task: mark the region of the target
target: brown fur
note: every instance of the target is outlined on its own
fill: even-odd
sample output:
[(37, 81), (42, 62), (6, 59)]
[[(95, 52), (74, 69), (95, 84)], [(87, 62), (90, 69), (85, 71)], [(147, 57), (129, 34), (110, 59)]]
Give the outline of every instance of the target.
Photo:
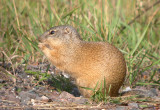
[[(106, 42), (90, 42), (82, 41), (79, 35), (75, 29), (73, 27), (69, 26), (58, 26), (52, 28), (44, 33), (39, 39), (40, 43), (39, 42), (39, 46), (43, 52), (48, 58), (50, 62), (58, 68), (69, 73), (72, 77), (76, 79), (76, 84), (80, 87), (96, 88), (95, 87), (98, 81), (99, 85), (105, 78), (107, 89), (107, 92), (111, 84), (111, 87), (109, 95), (112, 96), (117, 96), (120, 88), (124, 81), (126, 74), (126, 64), (124, 58), (122, 54), (117, 48), (110, 44)], [(82, 95), (86, 97), (90, 97), (94, 93), (91, 91), (86, 89), (80, 88), (79, 88)], [(55, 32), (54, 34), (50, 34), (53, 29)]]

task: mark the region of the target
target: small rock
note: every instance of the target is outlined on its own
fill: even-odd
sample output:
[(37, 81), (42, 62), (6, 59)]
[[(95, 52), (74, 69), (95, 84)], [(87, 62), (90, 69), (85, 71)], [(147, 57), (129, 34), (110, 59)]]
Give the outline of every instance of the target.
[(14, 94), (10, 94), (7, 96), (7, 100), (12, 101), (16, 101), (14, 102), (18, 103), (20, 102), (19, 98), (13, 95)]
[(15, 82), (19, 83), (23, 83), (23, 81), (22, 80), (18, 80)]
[(131, 91), (131, 88), (130, 87), (127, 87), (123, 90), (124, 92)]
[(28, 102), (29, 101), (32, 99), (35, 99), (36, 98), (36, 94), (32, 92), (21, 91), (19, 94), (19, 95), (21, 98), (21, 103), (26, 105)]
[(76, 97), (74, 102), (77, 104), (85, 104), (89, 101), (87, 99), (79, 97)]
[(5, 81), (6, 80), (0, 79), (0, 83), (4, 83)]
[(28, 91), (28, 93), (35, 94), (37, 94), (35, 89), (33, 87), (33, 89)]
[(50, 101), (49, 100), (49, 98), (45, 96), (40, 97), (40, 100), (46, 102)]
[(68, 102), (66, 103), (70, 102), (74, 102), (76, 97), (75, 97), (71, 94), (67, 92), (63, 91), (59, 96), (59, 99), (57, 99), (63, 102)]
[(39, 87), (38, 90), (41, 91), (45, 91), (47, 89), (44, 87)]
[(138, 110), (140, 109), (134, 107), (129, 110)]
[(140, 106), (136, 103), (129, 103), (128, 106), (138, 108)]
[(26, 107), (25, 110), (36, 110), (32, 107)]
[[(18, 76), (22, 79), (23, 79), (27, 78), (27, 74), (23, 72)], [(16, 81), (21, 82), (23, 80), (18, 80)]]
[(0, 90), (1, 97), (2, 96), (4, 96), (6, 92), (4, 90)]
[(118, 110), (127, 110), (127, 107), (123, 106), (119, 106), (115, 109)]
[(151, 88), (151, 90), (149, 90), (149, 92), (150, 94), (149, 93), (150, 97), (158, 96), (158, 94), (155, 88)]
[(24, 105), (28, 105), (28, 102), (32, 99), (28, 97), (25, 98), (21, 98), (21, 104)]
[(67, 99), (69, 98), (73, 98), (75, 97), (71, 94), (67, 92), (63, 91), (59, 96), (59, 98)]
[(55, 101), (59, 99), (59, 92), (55, 91), (54, 91), (49, 95), (51, 96), (49, 96), (52, 101)]

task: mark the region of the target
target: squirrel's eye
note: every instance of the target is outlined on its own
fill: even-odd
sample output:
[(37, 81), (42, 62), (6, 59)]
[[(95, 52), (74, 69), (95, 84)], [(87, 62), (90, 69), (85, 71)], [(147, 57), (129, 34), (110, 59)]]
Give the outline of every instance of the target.
[(54, 34), (55, 32), (53, 29), (50, 33), (50, 34)]

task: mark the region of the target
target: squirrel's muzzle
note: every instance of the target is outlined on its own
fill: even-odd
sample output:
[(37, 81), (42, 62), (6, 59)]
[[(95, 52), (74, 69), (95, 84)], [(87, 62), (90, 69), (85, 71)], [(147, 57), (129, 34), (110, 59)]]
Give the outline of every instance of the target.
[(49, 32), (46, 32), (44, 33), (38, 37), (38, 41), (42, 43), (47, 39), (48, 33)]
[(42, 43), (45, 41), (46, 37), (45, 38), (44, 34), (43, 34), (38, 37), (38, 41)]

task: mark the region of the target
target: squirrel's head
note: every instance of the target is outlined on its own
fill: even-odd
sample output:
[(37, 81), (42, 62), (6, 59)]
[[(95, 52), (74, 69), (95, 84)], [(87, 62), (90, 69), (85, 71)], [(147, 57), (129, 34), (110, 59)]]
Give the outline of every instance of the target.
[(51, 44), (56, 46), (57, 45), (65, 44), (70, 43), (76, 43), (81, 40), (81, 39), (78, 33), (75, 28), (74, 28), (71, 26), (65, 25), (61, 25), (63, 26), (57, 26), (53, 27), (42, 34), (38, 39), (40, 43), (44, 43), (48, 45), (52, 45)]

